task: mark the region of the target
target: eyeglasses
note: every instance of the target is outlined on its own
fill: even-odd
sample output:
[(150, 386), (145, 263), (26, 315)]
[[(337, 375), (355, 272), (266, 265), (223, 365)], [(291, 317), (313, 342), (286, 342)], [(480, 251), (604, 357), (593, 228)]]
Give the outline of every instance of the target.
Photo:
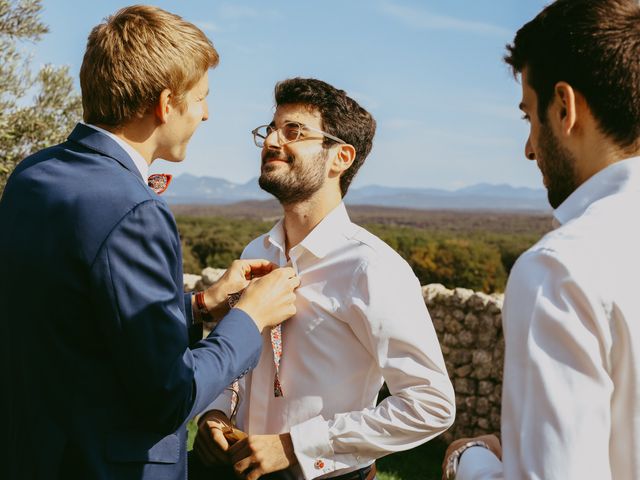
[(263, 147), (268, 136), (276, 130), (279, 144), (283, 145), (297, 141), (311, 139), (304, 136), (304, 131), (309, 131), (318, 133), (331, 140), (340, 144), (346, 144), (346, 142), (337, 137), (318, 129), (313, 128), (297, 122), (287, 122), (277, 129), (272, 125), (263, 125), (256, 128), (251, 131), (253, 135), (255, 145), (261, 149)]

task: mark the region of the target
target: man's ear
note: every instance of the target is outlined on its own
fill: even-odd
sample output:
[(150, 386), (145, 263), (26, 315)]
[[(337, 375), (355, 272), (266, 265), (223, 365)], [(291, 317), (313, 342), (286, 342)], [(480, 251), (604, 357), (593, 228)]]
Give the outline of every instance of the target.
[(582, 100), (581, 95), (575, 91), (571, 85), (563, 81), (559, 81), (554, 88), (554, 102), (557, 102), (554, 114), (559, 121), (560, 129), (561, 134), (567, 136), (571, 134), (576, 126), (580, 112), (578, 103)]
[(168, 89), (164, 89), (161, 93), (157, 102), (155, 106), (154, 112), (156, 117), (160, 123), (166, 123), (171, 112), (174, 106), (171, 104), (172, 96), (172, 92)]
[(348, 144), (340, 144), (338, 151), (335, 156), (332, 165), (332, 170), (339, 175), (340, 175), (345, 171), (352, 165), (356, 158), (356, 150), (352, 145)]

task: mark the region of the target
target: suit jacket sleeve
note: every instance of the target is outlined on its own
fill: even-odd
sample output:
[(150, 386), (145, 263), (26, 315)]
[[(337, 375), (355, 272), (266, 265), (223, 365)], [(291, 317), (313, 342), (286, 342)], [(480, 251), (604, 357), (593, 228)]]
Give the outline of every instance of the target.
[(182, 289), (182, 275), (180, 243), (173, 216), (166, 206), (158, 200), (150, 200), (138, 205), (126, 214), (107, 236), (92, 265), (91, 278), (95, 310), (86, 314), (98, 322), (113, 357), (113, 365), (131, 404), (140, 418), (148, 421), (153, 428), (172, 432), (193, 415), (198, 413), (232, 381), (257, 363), (261, 346), (261, 337), (252, 319), (241, 310), (232, 309), (212, 334), (189, 348), (189, 324), (185, 315), (185, 299)]

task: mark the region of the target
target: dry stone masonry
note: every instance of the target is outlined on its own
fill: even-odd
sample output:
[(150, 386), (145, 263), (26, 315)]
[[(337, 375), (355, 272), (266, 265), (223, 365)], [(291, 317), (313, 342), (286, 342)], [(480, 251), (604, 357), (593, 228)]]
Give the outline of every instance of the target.
[[(447, 369), (455, 388), (457, 414), (454, 426), (443, 435), (442, 439), (447, 442), (457, 438), (497, 432), (500, 430), (500, 410), (504, 349), (504, 344), (501, 321), (503, 294), (488, 295), (483, 293), (461, 288), (450, 290), (439, 284), (432, 284), (423, 287), (423, 295), (437, 333), (444, 356)], [(224, 269), (205, 268), (200, 275), (184, 274), (184, 291), (206, 289), (223, 275)]]
[(456, 438), (467, 437), (500, 431), (500, 409), (504, 352), (504, 343), (501, 320), (503, 294), (488, 295), (483, 293), (461, 288), (450, 290), (439, 284), (432, 284), (423, 287), (423, 295), (434, 324), (444, 356), (447, 369), (455, 389), (457, 414), (454, 426), (443, 435), (443, 440), (448, 441)]

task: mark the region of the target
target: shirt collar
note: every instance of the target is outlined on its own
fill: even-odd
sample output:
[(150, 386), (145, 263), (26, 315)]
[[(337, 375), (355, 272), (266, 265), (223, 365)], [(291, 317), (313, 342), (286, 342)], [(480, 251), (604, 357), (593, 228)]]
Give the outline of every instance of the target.
[(126, 142), (111, 132), (92, 124), (84, 124), (108, 136), (120, 145), (131, 158), (138, 170), (144, 182), (147, 182), (149, 166), (146, 161), (139, 152)]
[[(302, 247), (318, 258), (322, 258), (328, 253), (339, 246), (344, 240), (352, 235), (356, 227), (351, 221), (343, 202), (342, 202), (327, 215), (323, 219), (295, 248)], [(282, 218), (270, 231), (265, 238), (265, 248), (270, 244), (285, 252), (285, 242), (284, 221)]]
[(640, 188), (640, 157), (634, 157), (611, 164), (591, 177), (576, 189), (554, 212), (555, 220), (561, 225), (582, 215), (592, 203), (605, 197), (627, 190), (636, 190)]

